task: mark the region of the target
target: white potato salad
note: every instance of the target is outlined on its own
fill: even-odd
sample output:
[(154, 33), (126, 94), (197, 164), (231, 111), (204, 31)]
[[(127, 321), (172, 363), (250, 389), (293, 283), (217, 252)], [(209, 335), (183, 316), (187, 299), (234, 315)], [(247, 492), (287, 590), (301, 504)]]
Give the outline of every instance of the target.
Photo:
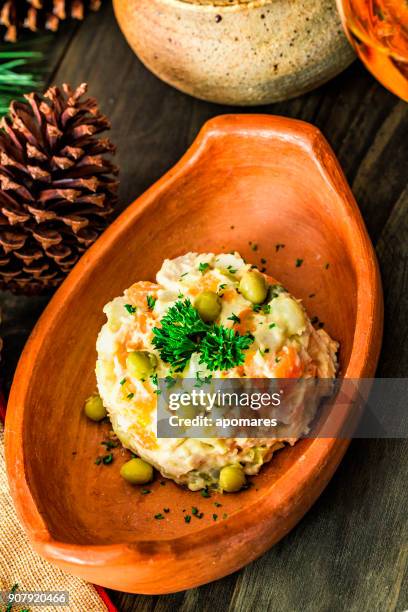
[[(214, 378), (295, 378), (312, 377), (333, 378), (336, 374), (338, 344), (322, 329), (315, 329), (301, 303), (289, 294), (281, 284), (244, 261), (238, 252), (219, 255), (190, 253), (164, 262), (154, 283), (145, 281), (137, 282), (103, 308), (107, 319), (98, 336), (96, 373), (99, 394), (116, 434), (123, 445), (138, 456), (126, 464), (120, 473), (131, 482), (141, 485), (151, 477), (153, 465), (164, 476), (195, 491), (210, 486), (230, 493), (244, 487), (246, 475), (256, 475), (260, 469), (285, 442), (293, 444), (295, 439), (255, 438), (156, 438), (157, 379), (185, 378), (203, 380)], [(195, 335), (202, 338), (199, 348), (192, 339)]]

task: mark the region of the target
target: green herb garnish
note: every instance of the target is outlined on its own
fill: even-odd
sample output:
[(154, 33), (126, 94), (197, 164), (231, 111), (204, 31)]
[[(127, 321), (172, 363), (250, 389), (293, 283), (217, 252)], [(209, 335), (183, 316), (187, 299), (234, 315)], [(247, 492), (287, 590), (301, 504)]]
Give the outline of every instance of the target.
[(239, 317), (233, 313), (232, 314), (228, 319), (229, 320), (233, 321), (235, 323), (239, 324), (241, 321)]
[(127, 399), (129, 399), (129, 400), (133, 398), (134, 397), (134, 393), (132, 392), (127, 395)]
[(213, 520), (216, 521), (217, 521), (218, 515), (214, 513), (212, 516)]
[(145, 297), (147, 298), (146, 299), (148, 308), (151, 312), (154, 308), (155, 304), (157, 300), (158, 299), (153, 296), (149, 295)]
[(111, 453), (102, 458), (102, 461), (104, 465), (107, 465), (113, 462), (113, 454)]
[(243, 351), (249, 348), (255, 338), (251, 334), (241, 335), (233, 329), (214, 324), (206, 334), (200, 345), (200, 363), (205, 363), (209, 370), (214, 371), (220, 370), (225, 371), (240, 365), (244, 362), (245, 357)]
[(281, 294), (286, 292), (286, 290), (283, 286), (279, 284), (277, 284), (269, 286), (267, 300), (270, 301), (276, 298)]
[(304, 260), (299, 258), (297, 258), (295, 264), (296, 267), (301, 267), (301, 264), (302, 266)]
[(104, 445), (107, 450), (114, 449), (112, 448), (116, 448), (119, 446), (119, 442), (111, 440), (101, 441), (101, 445)]
[(152, 343), (158, 350), (163, 361), (170, 364), (175, 372), (183, 371), (193, 353), (197, 351), (198, 345), (202, 336), (206, 333), (209, 328), (207, 324), (203, 322), (198, 312), (192, 305), (189, 299), (182, 301), (177, 301), (167, 312), (161, 320), (161, 328), (153, 328), (153, 338)]
[(269, 325), (269, 329), (274, 329), (272, 328), (276, 327), (276, 323), (272, 323)]
[(130, 304), (125, 304), (124, 307), (129, 314), (133, 314), (137, 311), (137, 307), (134, 306)]
[[(17, 590), (19, 585), (16, 583), (11, 587), (10, 591), (10, 595), (12, 595), (13, 596)], [(13, 598), (10, 598), (11, 600), (6, 609), (5, 612), (11, 612), (11, 611), (13, 607)]]
[(191, 521), (191, 515), (186, 515), (184, 516), (184, 520), (186, 523), (190, 523)]
[(265, 304), (262, 306), (262, 310), (264, 314), (269, 314), (271, 310), (271, 308), (270, 304)]
[(158, 388), (159, 384), (158, 381), (158, 377), (157, 373), (154, 374), (150, 376), (153, 384), (157, 387), (155, 391), (153, 392), (158, 395), (159, 395), (162, 393), (160, 389)]
[(201, 387), (206, 384), (209, 384), (212, 378), (212, 375), (204, 376), (206, 377), (202, 378), (200, 376), (200, 371), (196, 372), (196, 382), (193, 386), (198, 388)]
[(171, 364), (173, 372), (183, 371), (194, 352), (200, 353), (200, 362), (206, 365), (210, 371), (215, 371), (219, 369), (226, 370), (242, 364), (244, 360), (243, 351), (248, 348), (254, 339), (251, 334), (241, 335), (234, 330), (215, 324), (211, 325), (203, 322), (198, 312), (187, 298), (184, 302), (178, 301), (171, 307), (161, 321), (161, 328), (153, 328), (153, 344), (158, 350), (163, 361)]
[(155, 515), (154, 514), (154, 518), (157, 520), (162, 520), (164, 519), (164, 515), (160, 513), (159, 513)]
[(203, 275), (210, 267), (210, 264), (208, 263), (200, 263), (198, 269)]
[(170, 376), (166, 376), (164, 380), (165, 380), (167, 390), (168, 389), (172, 387), (176, 384), (176, 378)]
[(151, 493), (151, 491), (152, 490), (148, 489), (142, 488), (144, 489), (140, 489), (142, 490), (140, 491), (142, 495), (146, 495)]
[(210, 493), (208, 489), (209, 488), (205, 488), (201, 490), (200, 493), (203, 498), (207, 498), (211, 497)]
[(126, 380), (127, 380), (126, 377), (124, 378), (120, 381), (120, 384), (121, 386), (125, 384)]

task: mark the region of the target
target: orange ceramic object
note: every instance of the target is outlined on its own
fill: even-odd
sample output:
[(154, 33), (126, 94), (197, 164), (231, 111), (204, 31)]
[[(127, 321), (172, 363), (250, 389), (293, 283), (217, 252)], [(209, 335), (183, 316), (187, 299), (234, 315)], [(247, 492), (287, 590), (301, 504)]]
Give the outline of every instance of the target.
[[(33, 332), (21, 358), (11, 392), (7, 422), (7, 460), (12, 494), (20, 517), (37, 552), (64, 569), (103, 586), (139, 593), (166, 593), (188, 588), (222, 577), (253, 560), (281, 538), (299, 521), (328, 483), (348, 445), (346, 440), (328, 439), (306, 440), (279, 452), (254, 480), (254, 486), (238, 494), (215, 495), (207, 499), (167, 481), (164, 487), (156, 480), (146, 496), (120, 478), (118, 469), (126, 457), (124, 451), (115, 451), (115, 461), (107, 467), (93, 464), (109, 426), (90, 423), (81, 412), (84, 400), (95, 389), (95, 339), (104, 320), (103, 305), (138, 279), (153, 280), (163, 260), (191, 250), (223, 252), (236, 249), (251, 262), (266, 258), (269, 273), (283, 282), (294, 295), (303, 299), (311, 316), (317, 315), (341, 346), (341, 374), (351, 378), (374, 376), (382, 335), (382, 295), (375, 256), (356, 203), (330, 147), (315, 127), (298, 121), (272, 116), (235, 115), (216, 118), (208, 123), (181, 161), (122, 214), (80, 261), (50, 303)], [(197, 506), (205, 517), (184, 522), (192, 506)], [(153, 519), (165, 507), (170, 509), (163, 520)], [(252, 251), (248, 241), (257, 242), (258, 250)], [(294, 265), (297, 258), (304, 259), (301, 268)], [(285, 244), (277, 252), (275, 244)]]

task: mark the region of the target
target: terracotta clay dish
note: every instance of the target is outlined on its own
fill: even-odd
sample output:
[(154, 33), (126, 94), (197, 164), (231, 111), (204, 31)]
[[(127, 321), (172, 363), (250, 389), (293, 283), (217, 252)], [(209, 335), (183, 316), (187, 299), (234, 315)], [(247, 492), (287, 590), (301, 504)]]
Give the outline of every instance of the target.
[[(213, 494), (209, 499), (159, 478), (149, 486), (150, 494), (143, 494), (120, 478), (118, 467), (126, 460), (125, 451), (115, 450), (115, 462), (106, 466), (94, 465), (110, 425), (89, 423), (82, 411), (83, 402), (95, 389), (96, 336), (104, 320), (102, 306), (137, 280), (153, 280), (165, 257), (172, 258), (189, 251), (218, 253), (236, 250), (256, 265), (262, 257), (268, 259), (268, 271), (304, 302), (309, 313), (324, 321), (328, 333), (340, 343), (340, 375), (353, 378), (374, 376), (382, 334), (382, 294), (375, 256), (359, 211), (331, 149), (319, 131), (309, 124), (279, 117), (256, 115), (221, 116), (207, 123), (188, 152), (177, 165), (127, 209), (84, 256), (51, 301), (29, 339), (16, 372), (9, 403), (6, 427), (6, 448), (11, 490), (20, 517), (37, 552), (62, 568), (95, 583), (120, 590), (147, 594), (164, 593), (190, 588), (221, 577), (249, 563), (285, 535), (308, 510), (329, 481), (346, 450), (349, 441), (337, 439), (302, 440), (293, 447), (280, 450), (255, 479), (252, 487), (237, 494)], [(189, 512), (196, 505), (205, 516), (185, 523), (182, 510)], [(165, 507), (172, 508), (165, 521), (153, 519)], [(259, 245), (257, 252), (251, 251), (250, 239)]]

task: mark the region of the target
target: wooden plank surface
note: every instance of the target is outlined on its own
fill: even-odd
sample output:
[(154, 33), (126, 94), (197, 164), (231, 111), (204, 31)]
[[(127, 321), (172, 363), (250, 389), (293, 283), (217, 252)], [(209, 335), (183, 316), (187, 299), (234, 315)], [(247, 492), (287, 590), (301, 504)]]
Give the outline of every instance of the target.
[[(289, 535), (260, 559), (233, 575), (191, 591), (159, 597), (136, 596), (112, 592), (112, 597), (121, 611), (204, 611), (211, 610), (249, 612), (328, 611), (402, 611), (408, 609), (407, 564), (408, 515), (407, 511), (408, 441), (355, 440), (352, 444), (336, 475), (314, 507)], [(317, 125), (332, 145), (345, 171), (361, 209), (379, 257), (384, 285), (386, 311), (384, 344), (378, 374), (387, 377), (408, 376), (408, 212), (408, 106), (384, 90), (357, 62), (327, 85), (299, 99), (260, 108), (238, 111), (272, 113), (301, 118)], [(138, 62), (118, 30), (109, 3), (105, 3), (103, 10), (79, 26), (69, 26), (56, 44), (57, 54), (50, 53), (48, 72), (57, 83), (68, 81), (75, 85), (85, 80), (112, 122), (111, 138), (118, 146), (117, 160), (121, 169), (121, 208), (125, 207), (178, 160), (207, 118), (236, 109), (214, 105), (192, 99), (161, 83)], [(4, 368), (5, 385), (7, 390), (23, 344), (48, 298), (15, 298), (3, 292), (0, 297), (3, 312)]]

